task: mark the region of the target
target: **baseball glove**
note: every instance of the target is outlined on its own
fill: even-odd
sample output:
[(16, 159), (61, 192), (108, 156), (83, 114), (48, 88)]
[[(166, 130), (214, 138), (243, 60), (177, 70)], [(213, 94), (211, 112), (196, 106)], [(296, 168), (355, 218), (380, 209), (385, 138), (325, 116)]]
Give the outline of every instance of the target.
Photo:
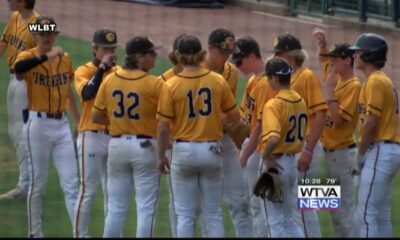
[(238, 149), (241, 149), (242, 144), (249, 134), (249, 126), (242, 121), (238, 124), (232, 125), (225, 124), (224, 127), (225, 131), (230, 135)]
[(283, 185), (281, 180), (278, 175), (279, 171), (275, 168), (269, 168), (267, 171), (262, 173), (262, 174), (257, 180), (256, 184), (255, 184), (253, 189), (253, 193), (257, 196), (264, 199), (267, 199), (272, 202), (279, 203), (277, 202), (282, 203), (283, 201)]

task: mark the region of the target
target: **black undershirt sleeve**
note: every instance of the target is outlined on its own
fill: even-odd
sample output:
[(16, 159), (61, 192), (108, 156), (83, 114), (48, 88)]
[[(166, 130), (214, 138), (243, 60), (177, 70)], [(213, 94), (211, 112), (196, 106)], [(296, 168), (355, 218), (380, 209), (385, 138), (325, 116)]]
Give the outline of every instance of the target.
[(24, 60), (18, 61), (15, 65), (14, 70), (16, 74), (22, 74), (30, 70), (35, 67), (49, 59), (48, 58), (47, 55), (44, 54), (39, 57), (35, 57)]
[(86, 100), (90, 100), (96, 96), (97, 92), (102, 81), (103, 75), (105, 71), (104, 69), (99, 67), (95, 75), (83, 88), (81, 94), (83, 99)]

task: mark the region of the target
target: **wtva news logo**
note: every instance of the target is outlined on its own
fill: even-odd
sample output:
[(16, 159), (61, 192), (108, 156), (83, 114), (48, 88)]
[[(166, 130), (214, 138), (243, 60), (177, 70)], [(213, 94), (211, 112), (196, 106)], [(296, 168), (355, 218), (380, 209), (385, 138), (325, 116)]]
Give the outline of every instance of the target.
[(298, 185), (298, 210), (322, 210), (335, 211), (340, 209), (341, 205), (341, 192), (340, 185)]

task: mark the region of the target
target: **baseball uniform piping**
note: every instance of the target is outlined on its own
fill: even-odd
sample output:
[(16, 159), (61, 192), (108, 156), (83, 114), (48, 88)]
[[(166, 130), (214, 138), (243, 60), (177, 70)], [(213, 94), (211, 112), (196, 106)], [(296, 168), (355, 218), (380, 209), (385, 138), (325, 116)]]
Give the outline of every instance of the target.
[(85, 133), (82, 133), (82, 148), (81, 153), (82, 159), (81, 164), (82, 174), (81, 176), (82, 190), (79, 201), (78, 210), (77, 208), (77, 213), (75, 221), (75, 233), (76, 231), (75, 237), (79, 237), (79, 233), (80, 217), (80, 213), (83, 200), (85, 192), (85, 166), (84, 168), (85, 157), (84, 152), (85, 154)]
[(368, 239), (368, 228), (369, 230), (368, 221), (367, 223), (366, 219), (368, 203), (370, 199), (371, 194), (373, 185), (375, 179), (376, 173), (376, 167), (379, 155), (380, 150), (380, 146), (378, 145), (377, 155), (376, 156), (374, 165), (373, 170), (373, 174), (367, 197), (365, 205), (364, 215), (363, 218), (364, 222), (366, 225), (366, 236)]
[[(28, 191), (29, 196), (28, 197), (28, 216), (29, 234), (33, 233), (32, 232), (32, 221), (31, 206), (30, 202), (31, 204), (32, 195), (34, 184), (34, 169), (32, 159), (32, 157), (31, 158), (31, 162), (30, 160), (32, 173), (31, 178), (31, 189), (32, 190)], [(31, 120), (30, 120), (27, 127), (27, 133), (28, 147), (29, 155), (32, 156), (31, 152), (30, 136), (30, 132)]]

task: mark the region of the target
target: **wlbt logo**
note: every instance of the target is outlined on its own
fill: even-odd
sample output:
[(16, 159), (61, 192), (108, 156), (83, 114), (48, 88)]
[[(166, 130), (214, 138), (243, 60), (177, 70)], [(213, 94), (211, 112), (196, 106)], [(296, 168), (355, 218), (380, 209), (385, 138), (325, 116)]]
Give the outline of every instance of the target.
[(340, 201), (341, 196), (340, 185), (309, 185), (305, 186), (300, 184), (298, 187), (298, 209), (301, 210), (331, 210), (329, 211), (339, 210), (341, 205), (341, 199)]
[(56, 30), (56, 24), (53, 24), (50, 23), (46, 24), (29, 24), (29, 31), (32, 32), (55, 32)]

